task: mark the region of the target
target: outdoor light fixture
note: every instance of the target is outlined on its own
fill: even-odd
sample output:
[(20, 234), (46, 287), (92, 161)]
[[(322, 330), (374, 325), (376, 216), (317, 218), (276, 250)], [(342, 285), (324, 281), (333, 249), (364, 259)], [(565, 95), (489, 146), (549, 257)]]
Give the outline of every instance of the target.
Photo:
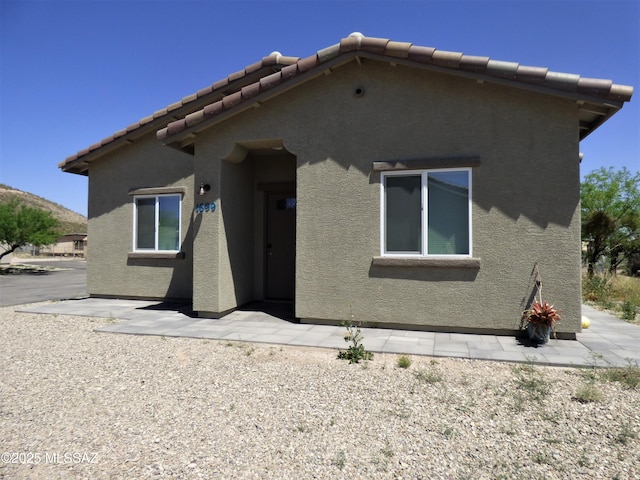
[(210, 189), (210, 185), (209, 184), (201, 183), (199, 191), (199, 195), (202, 196), (206, 194)]

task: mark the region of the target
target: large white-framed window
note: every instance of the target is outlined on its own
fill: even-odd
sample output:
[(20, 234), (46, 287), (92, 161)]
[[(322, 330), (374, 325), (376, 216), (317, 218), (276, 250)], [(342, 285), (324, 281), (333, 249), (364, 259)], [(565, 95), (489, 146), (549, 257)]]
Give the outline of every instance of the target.
[(133, 247), (134, 252), (176, 252), (180, 251), (181, 227), (181, 210), (182, 194), (160, 194), (158, 195), (135, 195), (133, 200), (134, 206)]
[(471, 209), (472, 201), (471, 168), (452, 168), (448, 169), (408, 170), (381, 173), (381, 256), (424, 257), (472, 257), (472, 236)]

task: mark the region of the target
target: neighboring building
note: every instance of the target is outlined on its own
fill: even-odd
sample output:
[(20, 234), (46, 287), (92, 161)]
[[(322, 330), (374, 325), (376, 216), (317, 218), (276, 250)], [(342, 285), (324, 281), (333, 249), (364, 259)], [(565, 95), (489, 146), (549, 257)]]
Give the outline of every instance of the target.
[(56, 243), (49, 245), (40, 247), (37, 252), (41, 255), (61, 256), (70, 257), (86, 257), (87, 247), (87, 233), (72, 233), (63, 235), (56, 240)]
[(93, 296), (189, 300), (200, 316), (216, 317), (255, 300), (292, 301), (300, 321), (330, 323), (352, 320), (383, 326), (436, 330), (507, 333), (517, 330), (534, 292), (533, 267), (538, 263), (544, 282), (544, 296), (564, 312), (557, 331), (568, 338), (580, 330), (580, 276), (579, 142), (629, 101), (634, 88), (533, 67), (354, 34), (302, 60), (275, 53), (161, 110), (67, 159), (59, 166), (65, 171), (89, 176), (89, 233), (92, 239), (88, 268), (88, 292)]

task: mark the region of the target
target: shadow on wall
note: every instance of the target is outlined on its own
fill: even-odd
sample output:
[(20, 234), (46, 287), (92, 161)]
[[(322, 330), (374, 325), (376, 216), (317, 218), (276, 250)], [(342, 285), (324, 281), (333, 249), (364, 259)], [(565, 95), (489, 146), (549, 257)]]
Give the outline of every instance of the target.
[(476, 280), (479, 271), (478, 269), (456, 268), (439, 268), (391, 267), (383, 267), (371, 265), (369, 269), (369, 277), (378, 278), (385, 278), (409, 280), (424, 282), (472, 282)]
[(532, 167), (526, 171), (519, 169), (509, 172), (505, 168), (489, 167), (488, 162), (483, 162), (473, 173), (473, 202), (487, 212), (495, 208), (515, 221), (522, 216), (526, 217), (544, 230), (551, 224), (566, 227), (570, 226), (579, 204), (579, 186), (578, 173), (566, 170), (556, 169), (553, 173), (541, 174)]

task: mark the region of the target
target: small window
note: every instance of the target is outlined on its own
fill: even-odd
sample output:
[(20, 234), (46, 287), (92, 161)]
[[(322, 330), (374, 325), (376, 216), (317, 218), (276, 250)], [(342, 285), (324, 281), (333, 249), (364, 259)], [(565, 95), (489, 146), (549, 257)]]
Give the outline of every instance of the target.
[(159, 195), (155, 196), (134, 196), (134, 251), (180, 251), (181, 195)]
[(470, 169), (450, 169), (444, 170), (410, 171), (382, 173), (382, 216), (381, 243), (382, 255), (415, 256), (471, 256), (471, 184)]

